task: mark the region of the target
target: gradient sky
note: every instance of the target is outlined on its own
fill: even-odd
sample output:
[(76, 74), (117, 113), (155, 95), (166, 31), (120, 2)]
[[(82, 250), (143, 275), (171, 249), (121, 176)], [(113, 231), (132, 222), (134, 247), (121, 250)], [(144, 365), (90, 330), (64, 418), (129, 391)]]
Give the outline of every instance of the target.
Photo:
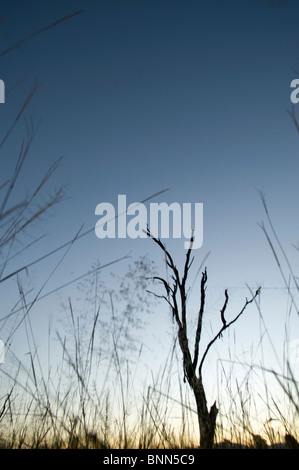
[[(11, 176), (25, 130), (25, 117), (40, 125), (11, 201), (19, 201), (38, 183), (51, 164), (62, 155), (62, 163), (49, 182), (49, 190), (64, 184), (68, 198), (52, 210), (31, 236), (47, 234), (46, 238), (12, 262), (5, 274), (72, 239), (84, 223), (84, 230), (93, 229), (98, 219), (94, 214), (96, 205), (102, 202), (117, 203), (117, 194), (126, 194), (128, 203), (140, 201), (164, 189), (170, 189), (152, 202), (202, 202), (204, 206), (204, 244), (196, 253), (195, 274), (204, 256), (211, 250), (207, 263), (210, 319), (217, 321), (223, 301), (223, 289), (229, 287), (236, 306), (241, 306), (247, 294), (246, 283), (255, 288), (260, 285), (266, 287), (261, 301), (275, 339), (283, 330), (288, 297), (284, 290), (272, 290), (284, 286), (270, 249), (258, 223), (266, 218), (257, 190), (264, 190), (275, 227), (294, 266), (298, 268), (298, 254), (291, 245), (298, 242), (298, 160), (299, 136), (286, 110), (292, 107), (290, 82), (298, 76), (298, 1), (285, 1), (279, 7), (262, 0), (127, 0), (13, 1), (1, 3), (0, 43), (2, 51), (28, 35), (77, 10), (84, 12), (31, 39), (0, 58), (0, 77), (6, 84), (6, 103), (0, 105), (2, 140), (36, 80), (40, 86), (17, 126), (1, 150), (1, 183)], [(103, 264), (130, 253), (134, 256), (147, 254), (159, 264), (163, 256), (150, 240), (98, 240), (92, 232), (76, 243), (43, 293), (86, 272), (97, 259)], [(38, 290), (59, 259), (60, 253), (29, 269), (29, 277), (23, 273), (24, 282)], [(238, 331), (243, 346), (248, 349), (259, 321), (256, 310), (250, 322), (243, 320)], [(7, 314), (14, 302), (16, 283), (12, 280), (6, 283), (5, 311), (0, 313)], [(184, 256), (183, 240), (168, 240), (167, 245), (180, 264)], [(42, 307), (57, 315), (59, 300), (53, 295)], [(43, 326), (48, 322), (37, 307), (32, 313), (33, 324)], [(76, 286), (71, 286), (58, 299), (74, 295)], [(296, 318), (291, 340), (298, 338), (298, 318)], [(126, 271), (126, 261), (114, 268), (120, 274)], [(12, 326), (7, 324), (0, 334), (5, 338)]]

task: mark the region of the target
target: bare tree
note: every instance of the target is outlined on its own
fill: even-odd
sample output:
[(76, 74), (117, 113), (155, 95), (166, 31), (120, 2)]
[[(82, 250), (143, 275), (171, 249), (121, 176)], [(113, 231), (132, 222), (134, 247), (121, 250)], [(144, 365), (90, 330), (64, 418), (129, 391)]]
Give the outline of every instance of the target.
[(173, 317), (178, 327), (177, 336), (183, 358), (184, 381), (187, 380), (193, 392), (196, 402), (200, 435), (200, 448), (213, 448), (216, 426), (216, 422), (218, 411), (215, 401), (209, 410), (202, 378), (202, 371), (204, 362), (211, 347), (222, 335), (224, 331), (237, 321), (239, 317), (243, 314), (247, 306), (254, 301), (259, 294), (260, 287), (249, 301), (246, 299), (244, 306), (236, 316), (228, 323), (225, 317), (225, 313), (229, 300), (228, 291), (225, 289), (225, 300), (222, 308), (220, 314), (222, 325), (218, 332), (211, 340), (208, 344), (201, 358), (199, 356), (199, 346), (201, 338), (204, 311), (205, 307), (205, 295), (207, 280), (207, 269), (203, 270), (201, 281), (201, 298), (197, 321), (197, 325), (194, 344), (194, 351), (191, 355), (187, 329), (187, 310), (186, 306), (187, 296), (186, 286), (189, 270), (192, 264), (194, 258), (191, 259), (191, 255), (194, 238), (193, 233), (190, 242), (190, 246), (187, 252), (182, 278), (180, 277), (179, 272), (171, 256), (160, 239), (153, 237), (148, 228), (146, 234), (152, 238), (157, 245), (162, 249), (165, 255), (166, 263), (172, 272), (171, 277), (172, 284), (161, 277), (157, 276), (153, 278), (161, 282), (164, 286), (167, 295), (154, 295), (165, 300), (170, 305)]

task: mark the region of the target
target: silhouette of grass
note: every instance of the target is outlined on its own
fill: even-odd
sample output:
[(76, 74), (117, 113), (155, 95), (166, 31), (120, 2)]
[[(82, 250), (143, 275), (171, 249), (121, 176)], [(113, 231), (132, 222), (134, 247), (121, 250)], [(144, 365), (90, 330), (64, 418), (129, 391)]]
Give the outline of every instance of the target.
[[(45, 448), (58, 449), (90, 448), (113, 449), (159, 449), (197, 448), (199, 441), (194, 403), (187, 388), (183, 386), (177, 347), (174, 343), (164, 364), (159, 373), (143, 386), (143, 391), (135, 388), (135, 374), (142, 356), (140, 350), (137, 363), (132, 365), (124, 358), (115, 340), (108, 363), (96, 346), (96, 337), (98, 333), (100, 309), (95, 313), (89, 329), (89, 336), (81, 337), (73, 307), (70, 302), (69, 309), (74, 330), (73, 343), (68, 344), (67, 338), (57, 335), (61, 348), (61, 358), (55, 371), (50, 369), (46, 376), (41, 366), (38, 350), (34, 348), (30, 351), (29, 366), (25, 366), (18, 358), (14, 358), (17, 369), (14, 373), (1, 369), (10, 385), (9, 392), (0, 396), (0, 446), (10, 448)], [(271, 370), (265, 371), (262, 366), (251, 364), (238, 364), (247, 371), (242, 382), (238, 380), (234, 384), (231, 369), (227, 369), (223, 360), (219, 359), (219, 391), (221, 402), (215, 447), (222, 448), (262, 448), (266, 446), (278, 447), (286, 442), (289, 447), (295, 447), (298, 440), (298, 385), (290, 367), (288, 376), (283, 376)], [(272, 374), (282, 389), (282, 396), (276, 396), (266, 382)], [(257, 418), (259, 405), (257, 399), (263, 402), (268, 418), (259, 422)]]

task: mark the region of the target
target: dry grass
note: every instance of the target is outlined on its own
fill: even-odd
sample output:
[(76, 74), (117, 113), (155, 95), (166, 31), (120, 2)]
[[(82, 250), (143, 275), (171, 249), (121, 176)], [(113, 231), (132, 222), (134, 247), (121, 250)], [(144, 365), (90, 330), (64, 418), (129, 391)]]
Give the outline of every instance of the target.
[[(136, 373), (142, 352), (137, 357), (137, 363), (129, 363), (115, 341), (109, 358), (104, 359), (97, 346), (99, 311), (95, 315), (89, 331), (89, 337), (80, 338), (75, 314), (70, 303), (70, 313), (74, 329), (73, 343), (69, 345), (66, 339), (58, 336), (61, 348), (61, 358), (55, 371), (51, 369), (45, 377), (36, 349), (30, 352), (30, 368), (26, 367), (15, 357), (13, 373), (2, 367), (1, 371), (6, 377), (6, 383), (0, 397), (0, 446), (11, 448), (43, 448), (158, 449), (197, 448), (199, 440), (194, 403), (186, 385), (182, 383), (181, 366), (177, 348), (174, 343), (164, 366), (156, 376), (152, 376), (142, 389), (136, 389)], [(285, 435), (292, 435), (298, 442), (298, 385), (290, 367), (286, 376), (273, 371), (259, 370), (254, 366), (249, 367), (242, 382), (233, 384), (233, 373), (227, 372), (227, 366), (220, 360), (218, 400), (220, 404), (216, 441), (216, 447), (239, 447), (262, 447), (266, 445), (276, 446), (285, 442)], [(265, 383), (271, 375), (278, 382), (282, 393), (277, 397)], [(258, 411), (262, 401), (267, 419), (258, 421)], [(257, 375), (264, 390), (263, 395), (257, 385)]]

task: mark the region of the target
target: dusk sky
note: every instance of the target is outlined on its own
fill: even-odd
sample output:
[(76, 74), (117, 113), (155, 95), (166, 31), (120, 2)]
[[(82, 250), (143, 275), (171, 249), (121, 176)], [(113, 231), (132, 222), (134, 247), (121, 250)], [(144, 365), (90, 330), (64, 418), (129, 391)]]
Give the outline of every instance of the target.
[[(298, 75), (298, 25), (299, 3), (295, 0), (271, 2), (264, 0), (125, 0), (19, 1), (1, 2), (0, 53), (35, 32), (74, 12), (83, 12), (24, 42), (0, 57), (0, 78), (5, 82), (5, 104), (0, 104), (1, 142), (37, 80), (41, 84), (0, 150), (0, 185), (11, 177), (30, 118), (38, 129), (10, 200), (9, 207), (21, 201), (34, 190), (50, 166), (62, 155), (60, 165), (47, 184), (44, 197), (63, 184), (67, 198), (56, 206), (19, 241), (25, 245), (41, 235), (47, 236), (7, 264), (2, 277), (72, 239), (84, 223), (82, 233), (91, 229), (90, 233), (76, 242), (42, 292), (46, 292), (89, 271), (96, 260), (104, 264), (131, 253), (132, 260), (146, 254), (155, 261), (163, 275), (163, 254), (150, 239), (97, 239), (94, 228), (100, 217), (95, 215), (95, 207), (102, 202), (112, 203), (117, 210), (117, 195), (126, 194), (128, 204), (141, 201), (163, 190), (167, 191), (146, 202), (146, 208), (152, 202), (203, 203), (203, 246), (194, 252), (195, 258), (190, 285), (204, 257), (210, 252), (207, 260), (209, 301), (207, 322), (217, 322), (224, 298), (224, 289), (229, 288), (233, 305), (240, 309), (249, 293), (246, 284), (255, 289), (262, 285), (261, 303), (266, 322), (270, 324), (274, 339), (283, 333), (288, 296), (272, 252), (259, 224), (266, 216), (258, 191), (264, 191), (273, 223), (294, 269), (298, 275), (298, 253), (292, 245), (297, 245), (299, 232), (298, 205), (299, 135), (287, 111), (292, 109), (290, 84)], [(48, 314), (60, 315), (58, 311), (61, 299), (78, 296), (75, 283), (32, 308), (32, 324), (46, 329)], [(63, 250), (19, 274), (26, 288), (36, 294), (65, 251)], [(258, 329), (258, 313), (253, 305), (237, 327), (243, 348), (248, 349)], [(9, 313), (18, 297), (16, 277), (0, 285), (2, 300), (1, 317)], [(184, 238), (164, 240), (180, 267), (185, 255)], [(299, 339), (298, 318), (293, 311), (291, 341)], [(104, 272), (125, 273), (128, 261), (122, 261)], [(0, 337), (5, 341), (13, 327), (12, 322), (2, 323)], [(195, 312), (199, 296), (199, 283), (194, 300), (191, 307)], [(158, 333), (160, 326), (155, 315), (153, 330)], [(18, 331), (19, 339), (25, 334), (21, 326)]]

